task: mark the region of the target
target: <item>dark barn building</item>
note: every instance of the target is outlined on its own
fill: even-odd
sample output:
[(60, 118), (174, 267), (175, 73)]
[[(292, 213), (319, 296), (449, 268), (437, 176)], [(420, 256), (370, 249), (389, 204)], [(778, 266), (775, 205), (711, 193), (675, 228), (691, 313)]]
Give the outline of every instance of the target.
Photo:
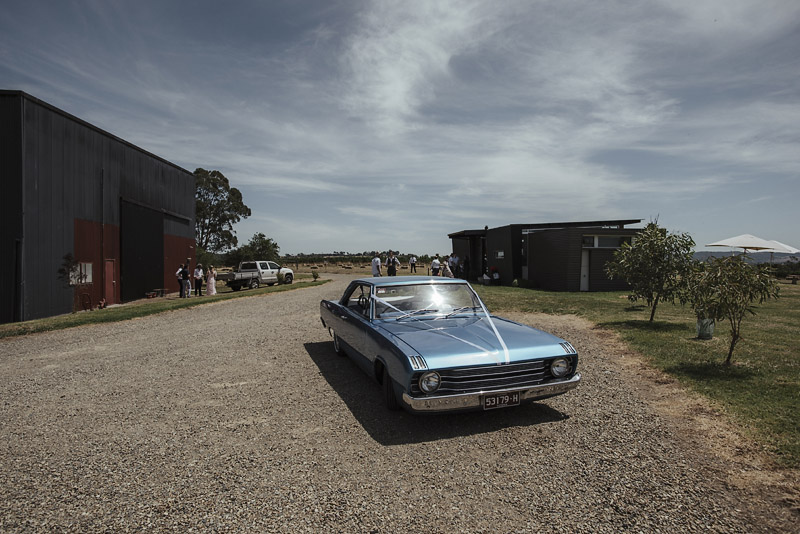
[(495, 270), (499, 273), (501, 284), (508, 285), (514, 280), (525, 280), (528, 287), (560, 291), (606, 291), (627, 289), (627, 284), (621, 280), (609, 280), (603, 268), (623, 242), (630, 242), (639, 230), (626, 228), (625, 225), (641, 223), (641, 219), (618, 220), (554, 223), (516, 224), (491, 229), (487, 227), (482, 230), (465, 230), (447, 235), (452, 241), (453, 252), (463, 259), (469, 257), (469, 268), (468, 279), (476, 279)]
[[(0, 197), (2, 256), (0, 260), (0, 323), (27, 320), (71, 312), (74, 307), (95, 307), (102, 297), (109, 304), (139, 299), (155, 289), (179, 290), (174, 271), (188, 258), (194, 258), (195, 180), (192, 173), (31, 96), (20, 91), (0, 91), (0, 167), (3, 173), (3, 193)], [(72, 254), (81, 276), (70, 284), (58, 278), (66, 254)]]

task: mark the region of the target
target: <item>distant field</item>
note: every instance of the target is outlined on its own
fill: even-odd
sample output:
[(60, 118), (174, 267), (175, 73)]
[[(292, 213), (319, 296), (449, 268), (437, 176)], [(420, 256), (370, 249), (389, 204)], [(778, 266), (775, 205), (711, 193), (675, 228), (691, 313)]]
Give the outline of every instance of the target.
[[(298, 273), (310, 274), (314, 271), (321, 273), (344, 274), (350, 274), (367, 276), (371, 276), (371, 265), (368, 263), (302, 263), (288, 262), (283, 264)], [(428, 275), (428, 265), (417, 264), (417, 275)], [(407, 265), (403, 265), (398, 270), (398, 275), (411, 275)]]

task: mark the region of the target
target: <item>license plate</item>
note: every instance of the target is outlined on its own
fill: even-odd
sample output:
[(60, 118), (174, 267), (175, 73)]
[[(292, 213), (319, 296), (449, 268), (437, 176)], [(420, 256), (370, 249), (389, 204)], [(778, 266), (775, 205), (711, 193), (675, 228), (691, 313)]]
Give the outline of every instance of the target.
[(509, 406), (515, 406), (520, 404), (520, 392), (512, 392), (510, 393), (504, 393), (484, 396), (484, 409), (486, 410), (506, 407)]

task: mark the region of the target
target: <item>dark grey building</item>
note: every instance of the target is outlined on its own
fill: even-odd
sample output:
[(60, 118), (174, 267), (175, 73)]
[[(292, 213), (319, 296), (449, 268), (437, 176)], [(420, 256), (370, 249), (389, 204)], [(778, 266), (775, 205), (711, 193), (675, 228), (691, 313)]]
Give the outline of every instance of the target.
[[(0, 91), (0, 167), (3, 173), (3, 193), (0, 197), (0, 251), (0, 322), (20, 321), (67, 313), (76, 308), (95, 306), (102, 297), (110, 304), (141, 298), (154, 289), (178, 290), (175, 272), (179, 264), (194, 256), (195, 180), (192, 173), (21, 91)], [(57, 277), (68, 253), (76, 260), (80, 276), (68, 284)]]
[(641, 223), (642, 219), (614, 220), (552, 223), (514, 224), (490, 229), (486, 227), (482, 230), (464, 230), (447, 235), (452, 241), (453, 252), (461, 259), (469, 258), (469, 268), (468, 279), (474, 280), (486, 273), (491, 276), (493, 271), (498, 271), (501, 284), (508, 285), (515, 279), (526, 281), (525, 286), (560, 291), (602, 291), (627, 289), (627, 284), (620, 280), (609, 280), (603, 268), (623, 242), (630, 242), (639, 230), (624, 227), (627, 225)]

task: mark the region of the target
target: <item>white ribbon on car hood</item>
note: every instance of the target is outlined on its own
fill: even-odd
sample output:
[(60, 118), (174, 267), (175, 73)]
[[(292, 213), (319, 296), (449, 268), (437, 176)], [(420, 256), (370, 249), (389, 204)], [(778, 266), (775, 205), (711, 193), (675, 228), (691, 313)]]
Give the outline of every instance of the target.
[(505, 358), (505, 363), (510, 363), (510, 354), (508, 349), (502, 337), (493, 322), (491, 316), (480, 298), (478, 298), (478, 302), (479, 302), (488, 322), (496, 336), (503, 349)]
[[(477, 344), (440, 329), (430, 326), (426, 323), (416, 323), (419, 324), (424, 324), (426, 330), (435, 332), (441, 335), (455, 339), (486, 353), (488, 355), (498, 354), (498, 350), (488, 349)], [(485, 315), (486, 319), (502, 348), (504, 355), (505, 363), (510, 363), (510, 353), (501, 335), (494, 324), (491, 316), (479, 296), (477, 299), (481, 306), (481, 309)], [(405, 313), (390, 303), (374, 295), (370, 297), (377, 302), (385, 305), (401, 313)]]

